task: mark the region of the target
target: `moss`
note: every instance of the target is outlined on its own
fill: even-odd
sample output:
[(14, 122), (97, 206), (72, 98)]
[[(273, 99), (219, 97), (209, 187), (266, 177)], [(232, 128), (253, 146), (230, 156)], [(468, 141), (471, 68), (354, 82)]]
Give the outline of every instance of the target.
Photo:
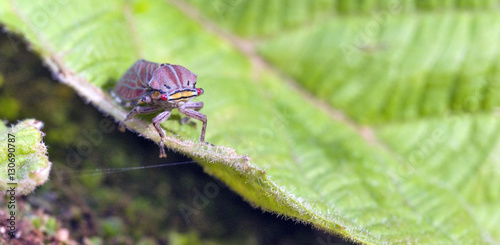
[[(18, 213), (23, 215), (16, 215), (16, 228), (15, 239), (12, 239), (7, 232), (0, 232), (0, 244), (70, 244), (77, 244), (77, 242), (67, 236), (68, 230), (60, 226), (61, 222), (54, 217), (44, 213), (42, 210), (38, 209), (34, 211), (29, 204), (24, 203), (21, 199), (19, 203)], [(7, 215), (8, 213), (6, 209), (0, 207), (0, 226), (7, 227), (5, 222), (9, 217)]]
[(122, 220), (118, 217), (109, 217), (104, 219), (100, 222), (102, 230), (102, 236), (105, 237), (114, 237), (119, 236), (119, 235), (124, 233), (124, 225)]

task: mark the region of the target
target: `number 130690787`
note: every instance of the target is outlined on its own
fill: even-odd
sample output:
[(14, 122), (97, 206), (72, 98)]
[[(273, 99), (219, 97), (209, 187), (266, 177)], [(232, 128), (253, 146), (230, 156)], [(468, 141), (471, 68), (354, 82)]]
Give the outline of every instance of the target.
[(8, 175), (8, 179), (11, 181), (15, 181), (15, 177), (16, 171), (15, 169), (16, 163), (15, 164), (16, 157), (15, 153), (16, 149), (15, 144), (16, 138), (15, 140), (15, 135), (8, 133), (8, 139), (7, 137), (8, 145), (8, 153), (7, 155), (9, 163), (8, 164), (8, 172), (7, 170)]

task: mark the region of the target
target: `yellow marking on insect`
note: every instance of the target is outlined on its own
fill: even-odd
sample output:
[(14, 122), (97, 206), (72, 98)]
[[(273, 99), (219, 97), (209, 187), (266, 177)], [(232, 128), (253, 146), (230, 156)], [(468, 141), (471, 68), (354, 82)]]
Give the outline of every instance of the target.
[(157, 91), (154, 91), (152, 95), (151, 94), (151, 98), (153, 98), (155, 100), (159, 100), (161, 96), (161, 93)]
[(183, 90), (185, 91), (180, 91), (170, 95), (169, 97), (169, 101), (170, 100), (186, 101), (192, 97), (197, 96), (197, 92), (195, 91), (187, 90)]

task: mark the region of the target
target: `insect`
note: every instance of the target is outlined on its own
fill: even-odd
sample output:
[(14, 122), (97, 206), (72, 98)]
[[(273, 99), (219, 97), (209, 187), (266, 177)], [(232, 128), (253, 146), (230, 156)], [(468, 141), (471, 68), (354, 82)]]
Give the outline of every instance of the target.
[(160, 64), (143, 60), (139, 60), (132, 65), (118, 81), (114, 89), (111, 93), (116, 100), (126, 107), (134, 107), (120, 124), (120, 128), (124, 130), (124, 123), (137, 114), (150, 113), (161, 111), (152, 121), (153, 124), (161, 138), (160, 143), (160, 157), (166, 157), (164, 142), (165, 132), (159, 125), (170, 117), (172, 109), (177, 108), (180, 112), (188, 117), (182, 119), (183, 124), (190, 118), (196, 119), (204, 123), (203, 124), (199, 141), (205, 143), (205, 135), (207, 123), (207, 116), (197, 111), (203, 108), (204, 102), (191, 102), (192, 99), (203, 94), (204, 90), (195, 86), (197, 81), (197, 75), (180, 65), (164, 64)]

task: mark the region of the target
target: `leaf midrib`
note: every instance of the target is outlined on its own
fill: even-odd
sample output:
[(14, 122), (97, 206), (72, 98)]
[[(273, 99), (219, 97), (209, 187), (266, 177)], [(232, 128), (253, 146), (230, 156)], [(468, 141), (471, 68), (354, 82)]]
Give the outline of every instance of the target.
[(124, 13), (127, 25), (127, 29), (129, 30), (133, 43), (136, 57), (136, 60), (142, 59), (144, 57), (144, 53), (141, 47), (142, 40), (140, 40), (140, 36), (137, 31), (136, 24), (135, 26), (135, 21), (133, 20), (133, 16), (131, 2), (127, 1), (124, 6)]

